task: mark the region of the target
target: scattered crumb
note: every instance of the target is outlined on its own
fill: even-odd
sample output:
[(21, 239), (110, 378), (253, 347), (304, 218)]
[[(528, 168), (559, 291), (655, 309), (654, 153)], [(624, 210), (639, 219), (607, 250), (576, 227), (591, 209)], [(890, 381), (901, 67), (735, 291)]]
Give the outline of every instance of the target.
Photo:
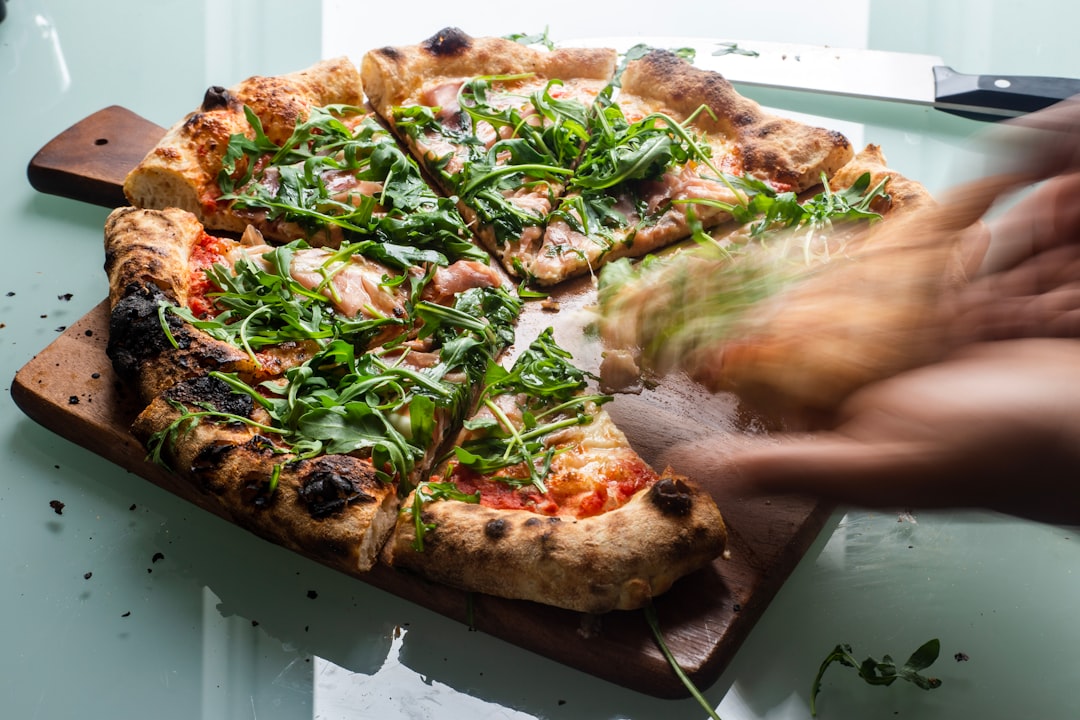
[(65, 293), (57, 296), (58, 300), (65, 301), (70, 301), (73, 297), (73, 293)]
[(67, 326), (62, 325), (55, 328), (56, 333), (57, 332), (64, 332), (67, 328)]
[(79, 400), (78, 396), (74, 395), (71, 395), (68, 400), (69, 404), (74, 405), (79, 404)]
[(83, 579), (89, 580), (92, 576), (92, 572), (86, 572), (83, 577), (85, 578)]
[(542, 309), (546, 312), (557, 312), (560, 310), (560, 306), (559, 302), (549, 297), (542, 300), (540, 304)]
[(308, 590), (307, 593), (307, 597), (310, 599), (315, 599), (319, 596), (318, 595), (317, 591), (313, 590)]
[(155, 563), (159, 561), (164, 559), (164, 554), (160, 552), (156, 552), (152, 557), (152, 563)]
[(130, 616), (131, 615), (131, 611), (127, 611), (121, 615), (121, 617), (126, 618)]
[(958, 662), (965, 662), (969, 660), (969, 656), (965, 653), (959, 652), (954, 655), (954, 659)]
[(58, 500), (52, 500), (49, 504), (54, 511), (57, 515), (61, 515), (65, 505), (64, 503)]
[(566, 704), (567, 702), (566, 700), (560, 699), (557, 701), (557, 705), (562, 706)]
[(6, 294), (7, 297), (11, 297), (15, 296), (16, 293), (13, 291), (8, 291)]
[(130, 511), (134, 511), (135, 510), (137, 506), (134, 503), (130, 505), (129, 509)]
[(257, 627), (259, 624), (260, 623), (256, 620), (251, 620), (251, 623), (252, 627)]

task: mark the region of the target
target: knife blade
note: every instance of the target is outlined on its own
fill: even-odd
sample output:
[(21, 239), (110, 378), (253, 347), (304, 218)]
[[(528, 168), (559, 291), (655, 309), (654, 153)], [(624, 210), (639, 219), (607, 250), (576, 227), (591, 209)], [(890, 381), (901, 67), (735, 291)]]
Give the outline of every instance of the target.
[(735, 84), (925, 105), (956, 114), (983, 120), (999, 120), (1036, 111), (1080, 93), (1080, 79), (1044, 76), (967, 74), (953, 70), (940, 56), (876, 50), (744, 40), (716, 40), (694, 37), (664, 36), (660, 37), (615, 37), (569, 40), (559, 44), (565, 47), (613, 47), (621, 53), (643, 43), (657, 48), (694, 50), (696, 66), (718, 72)]

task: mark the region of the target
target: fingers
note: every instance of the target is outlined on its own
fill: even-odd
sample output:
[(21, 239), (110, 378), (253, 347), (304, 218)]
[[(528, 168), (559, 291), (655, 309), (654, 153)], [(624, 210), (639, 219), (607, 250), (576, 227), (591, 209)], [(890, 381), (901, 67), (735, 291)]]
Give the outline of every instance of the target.
[(908, 441), (869, 443), (830, 433), (807, 439), (782, 442), (776, 446), (743, 452), (731, 457), (735, 481), (742, 492), (748, 494), (796, 494), (820, 497), (839, 503), (875, 508), (896, 507), (942, 507), (970, 504), (973, 500), (966, 488), (960, 487), (951, 467), (931, 444)]
[(1080, 170), (1080, 95), (1038, 112), (1029, 114), (999, 124), (983, 135), (982, 144), (989, 156), (995, 160), (997, 167), (996, 172), (1020, 173), (1028, 176), (1034, 181)]
[(1051, 179), (1033, 190), (991, 225), (992, 239), (981, 273), (985, 275), (1010, 269), (1026, 259), (1056, 246), (1080, 243), (1080, 203), (1076, 202), (1080, 188), (1080, 173), (1076, 172)]

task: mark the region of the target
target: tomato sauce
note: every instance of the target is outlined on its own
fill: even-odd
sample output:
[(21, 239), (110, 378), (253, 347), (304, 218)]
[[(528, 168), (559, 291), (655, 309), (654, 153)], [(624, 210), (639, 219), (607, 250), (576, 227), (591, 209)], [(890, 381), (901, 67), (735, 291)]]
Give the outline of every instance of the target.
[(208, 293), (218, 289), (207, 277), (206, 270), (216, 264), (222, 263), (231, 246), (230, 241), (214, 237), (204, 232), (194, 247), (189, 260), (190, 276), (188, 296), (188, 307), (198, 319), (215, 316), (217, 311), (211, 299), (207, 297)]
[[(620, 453), (616, 450), (609, 463), (605, 463), (600, 477), (584, 477), (577, 474), (558, 475), (554, 474), (547, 479), (548, 492), (541, 494), (535, 486), (485, 477), (462, 465), (455, 465), (449, 478), (458, 489), (467, 494), (480, 493), (480, 505), (494, 509), (525, 510), (547, 516), (571, 516), (579, 519), (598, 515), (623, 505), (635, 494), (655, 482), (657, 474), (633, 452)], [(507, 477), (524, 482), (524, 467), (509, 468)]]

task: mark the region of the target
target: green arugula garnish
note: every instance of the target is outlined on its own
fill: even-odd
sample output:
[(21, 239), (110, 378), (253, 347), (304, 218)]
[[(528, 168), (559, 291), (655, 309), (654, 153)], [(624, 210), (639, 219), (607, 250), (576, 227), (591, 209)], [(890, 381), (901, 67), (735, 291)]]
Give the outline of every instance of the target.
[(502, 289), (481, 288), (461, 292), (453, 309), (419, 301), (417, 311), (426, 319), (424, 336), (437, 339), (438, 362), (415, 368), (408, 363), (408, 350), (391, 347), (359, 353), (351, 343), (336, 338), (306, 363), (287, 369), (282, 380), (251, 384), (233, 373), (211, 372), (210, 377), (227, 385), (232, 392), (248, 396), (269, 416), (266, 424), (201, 405), (194, 411), (177, 404), (181, 416), (149, 440), (150, 459), (161, 464), (163, 447), (175, 442), (178, 432), (207, 420), (226, 423), (240, 422), (276, 436), (279, 445), (275, 450), (298, 459), (324, 454), (350, 454), (370, 458), (379, 478), (388, 481), (395, 475), (407, 490), (413, 468), (432, 449), (439, 415), (461, 418), (468, 409), (472, 384), (479, 381), (490, 361), (510, 343), (521, 302)]
[(869, 684), (887, 686), (900, 679), (910, 682), (926, 691), (941, 686), (939, 679), (922, 675), (921, 672), (937, 661), (940, 651), (940, 642), (936, 638), (928, 641), (918, 648), (899, 669), (889, 655), (884, 655), (880, 661), (868, 657), (860, 662), (853, 657), (851, 646), (846, 644), (837, 645), (822, 663), (812, 685), (809, 704), (811, 715), (817, 717), (816, 699), (821, 687), (821, 682), (824, 672), (833, 662), (856, 669), (860, 677)]
[(693, 698), (697, 701), (713, 720), (721, 720), (712, 706), (677, 662), (664, 640), (654, 606), (651, 604), (644, 607), (643, 611), (646, 621), (662, 653), (675, 674), (688, 690)]
[[(416, 163), (399, 148), (394, 138), (360, 108), (343, 105), (312, 108), (309, 117), (296, 125), (290, 138), (280, 147), (267, 137), (256, 114), (245, 106), (245, 114), (254, 132), (254, 139), (238, 133), (231, 136), (218, 179), (222, 194), (218, 201), (232, 203), (234, 208), (264, 211), (268, 220), (294, 222), (313, 235), (332, 227), (347, 240), (372, 240), (365, 252), (385, 243), (426, 251), (446, 264), (448, 258), (486, 259), (482, 252), (469, 242), (465, 225), (450, 199), (439, 196), (425, 183)], [(401, 263), (410, 260), (400, 252), (384, 252)]]
[[(545, 481), (558, 448), (545, 444), (545, 438), (558, 430), (591, 422), (591, 408), (612, 400), (610, 395), (584, 394), (589, 375), (571, 363), (571, 354), (554, 342), (552, 328), (547, 328), (517, 359), (509, 371), (495, 362), (489, 363), (479, 404), (490, 412), (490, 416), (466, 421), (465, 428), (474, 432), (475, 437), (453, 449), (456, 462), (483, 475), (491, 475), (507, 467), (523, 465), (528, 477), (495, 476), (497, 480), (517, 486), (531, 485), (540, 493), (546, 492)], [(500, 396), (518, 397), (521, 425), (508, 417), (497, 401)]]
[[(162, 307), (214, 338), (243, 348), (254, 361), (256, 352), (265, 347), (292, 341), (311, 341), (323, 346), (336, 339), (344, 339), (361, 349), (389, 326), (398, 326), (404, 333), (408, 328), (408, 317), (388, 317), (369, 307), (365, 314), (352, 317), (336, 312), (333, 306), (334, 287), (331, 281), (353, 254), (361, 254), (366, 247), (365, 243), (347, 244), (328, 256), (322, 266), (326, 279), (313, 290), (303, 286), (292, 275), (290, 269), (294, 255), (308, 246), (302, 241), (296, 241), (264, 253), (259, 264), (243, 256), (231, 270), (220, 264), (207, 268), (206, 277), (216, 287), (207, 294), (215, 311), (207, 317), (196, 317), (190, 309), (166, 304)], [(397, 278), (383, 277), (384, 285), (392, 286), (406, 279), (403, 275)], [(377, 255), (383, 255), (384, 246), (380, 246)]]
[(424, 539), (429, 531), (435, 529), (435, 525), (424, 521), (422, 515), (423, 507), (425, 503), (443, 499), (471, 503), (478, 503), (480, 498), (479, 493), (468, 494), (461, 491), (451, 482), (428, 481), (419, 483), (414, 492), (412, 502), (407, 506), (402, 508), (402, 513), (410, 516), (414, 523), (414, 533), (413, 548), (418, 552), (424, 552)]
[(711, 54), (714, 56), (722, 56), (732, 54), (754, 57), (758, 57), (760, 54), (759, 52), (742, 48), (736, 42), (722, 42), (717, 43), (718, 49)]
[(542, 34), (532, 34), (516, 33), (505, 36), (505, 38), (524, 45), (541, 45), (549, 50), (555, 50), (555, 43), (549, 38), (549, 29), (546, 25)]

